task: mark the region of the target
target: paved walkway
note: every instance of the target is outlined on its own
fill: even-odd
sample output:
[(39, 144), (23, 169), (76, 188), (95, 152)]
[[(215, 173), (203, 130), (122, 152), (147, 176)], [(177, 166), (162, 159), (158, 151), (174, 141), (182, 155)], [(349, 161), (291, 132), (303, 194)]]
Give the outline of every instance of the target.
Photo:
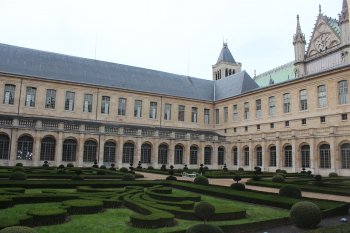
[[(341, 196), (337, 195), (325, 194), (311, 192), (307, 192), (303, 191), (302, 194), (303, 197), (306, 197), (319, 199), (332, 200), (336, 201), (349, 202), (350, 204), (350, 196)], [(212, 184), (224, 186), (229, 186), (234, 182), (233, 179), (216, 179), (210, 178), (208, 183)], [(256, 186), (246, 185), (246, 188), (252, 190), (260, 191), (264, 192), (277, 193), (279, 192), (279, 189), (273, 188)], [(168, 176), (166, 175), (150, 173), (142, 172), (137, 172), (143, 175), (144, 175), (144, 180), (150, 180), (163, 179), (163, 180)], [(177, 177), (178, 180), (182, 180), (193, 181), (193, 178)], [(248, 179), (242, 179), (241, 182), (243, 183), (247, 182)]]

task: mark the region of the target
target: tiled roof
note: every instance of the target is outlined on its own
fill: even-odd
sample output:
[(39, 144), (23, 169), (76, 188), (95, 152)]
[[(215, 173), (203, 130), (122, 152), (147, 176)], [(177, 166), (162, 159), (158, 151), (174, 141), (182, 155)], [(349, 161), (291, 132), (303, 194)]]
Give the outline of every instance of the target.
[(294, 70), (294, 66), (293, 62), (290, 62), (286, 64), (269, 71), (265, 72), (254, 77), (255, 82), (261, 87), (264, 87), (270, 85), (271, 80), (272, 80), (274, 84), (280, 83), (286, 81), (290, 79), (294, 79), (295, 77)]
[(236, 62), (233, 57), (229, 49), (228, 48), (227, 43), (225, 43), (224, 42), (223, 47), (218, 58), (217, 63), (217, 64), (221, 62), (236, 63)]

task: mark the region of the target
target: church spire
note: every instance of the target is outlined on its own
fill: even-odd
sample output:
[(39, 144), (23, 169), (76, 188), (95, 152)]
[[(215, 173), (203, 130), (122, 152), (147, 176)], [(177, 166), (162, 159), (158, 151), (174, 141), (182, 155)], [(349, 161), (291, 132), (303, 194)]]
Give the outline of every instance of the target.
[(294, 45), (299, 42), (304, 43), (302, 44), (306, 44), (305, 35), (302, 33), (299, 19), (299, 15), (297, 15), (297, 21), (296, 34), (294, 36), (293, 41), (293, 45)]
[(302, 32), (299, 19), (299, 15), (297, 15), (297, 23), (296, 32), (293, 38), (293, 42), (295, 55), (295, 59), (294, 63), (295, 67), (295, 76), (297, 77), (301, 77), (305, 75), (305, 67), (303, 63), (305, 59), (305, 49), (306, 43), (305, 36)]
[(339, 15), (339, 24), (343, 24), (344, 23), (349, 22), (349, 16), (348, 5), (347, 0), (343, 0), (342, 10), (340, 14)]

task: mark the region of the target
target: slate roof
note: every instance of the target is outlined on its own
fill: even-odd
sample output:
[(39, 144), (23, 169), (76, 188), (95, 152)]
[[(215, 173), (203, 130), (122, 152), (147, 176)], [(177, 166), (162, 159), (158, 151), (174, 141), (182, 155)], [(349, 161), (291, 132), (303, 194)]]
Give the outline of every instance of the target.
[(221, 62), (223, 62), (236, 63), (236, 62), (233, 57), (229, 49), (228, 48), (227, 43), (225, 43), (224, 42), (223, 47), (218, 58), (217, 63), (217, 64)]
[(100, 86), (116, 88), (181, 97), (200, 100), (211, 101), (241, 94), (242, 92), (255, 87), (251, 82), (255, 83), (245, 71), (216, 81), (202, 79), (158, 71), (91, 59), (77, 57), (48, 52), (25, 48), (3, 44), (0, 43), (0, 72), (10, 74), (32, 77), (69, 82), (95, 85)]

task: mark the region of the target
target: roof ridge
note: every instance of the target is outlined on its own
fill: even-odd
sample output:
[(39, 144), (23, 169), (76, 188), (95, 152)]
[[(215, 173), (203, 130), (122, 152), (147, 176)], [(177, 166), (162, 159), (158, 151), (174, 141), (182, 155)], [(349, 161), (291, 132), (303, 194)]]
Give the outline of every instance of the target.
[(295, 63), (293, 62), (295, 61), (290, 61), (292, 62), (289, 62), (274, 68), (270, 70), (264, 72), (260, 74), (253, 78), (254, 80), (258, 79), (262, 76), (264, 76), (270, 73), (272, 73), (276, 71), (280, 70), (289, 66)]

